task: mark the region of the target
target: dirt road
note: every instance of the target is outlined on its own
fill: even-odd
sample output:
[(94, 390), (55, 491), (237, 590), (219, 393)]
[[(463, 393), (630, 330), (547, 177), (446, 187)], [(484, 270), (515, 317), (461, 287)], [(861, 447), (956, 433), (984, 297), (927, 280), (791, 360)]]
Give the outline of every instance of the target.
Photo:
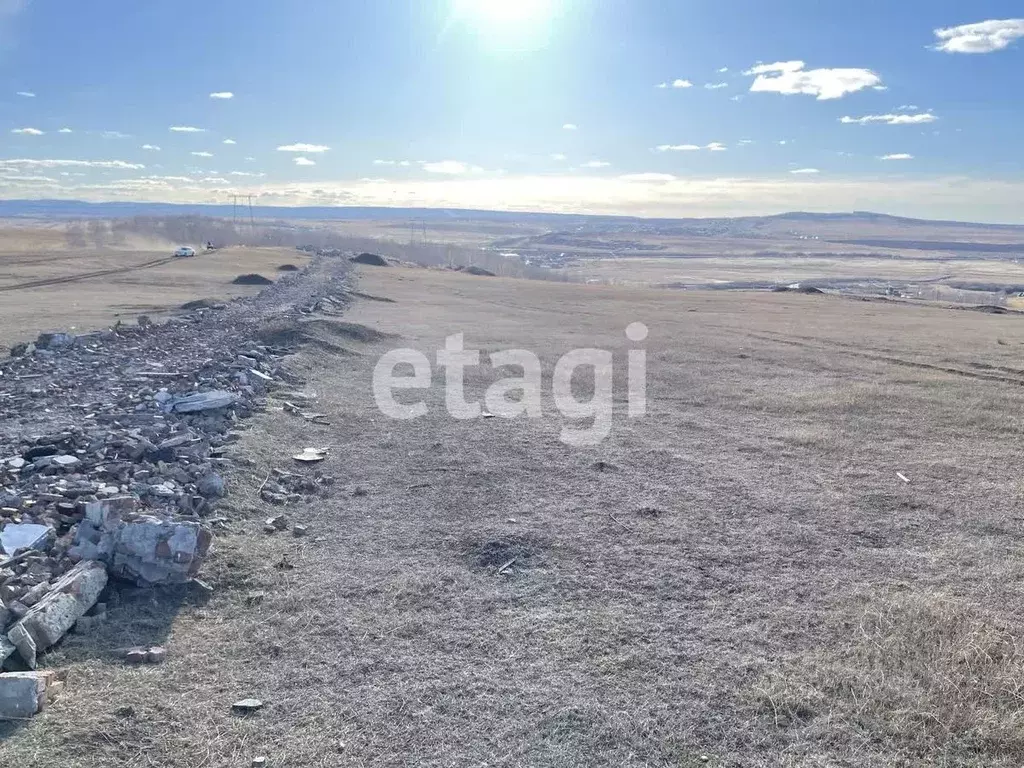
[[(259, 418), (235, 449), (251, 466), (232, 478), (229, 535), (219, 536), (205, 575), (217, 590), (207, 604), (187, 594), (125, 596), (99, 635), (71, 636), (48, 662), (71, 668), (68, 690), (53, 708), (0, 743), (0, 763), (25, 766), (234, 766), (265, 754), (270, 765), (323, 766), (1017, 765), (1024, 759), (1016, 685), (1024, 666), (1013, 639), (1022, 632), (1021, 391), (1024, 327), (1018, 318), (800, 295), (679, 293), (503, 280), (421, 270), (365, 268), (360, 274), (361, 297), (343, 317), (313, 318), (303, 329), (313, 339), (296, 364), (329, 427), (274, 410)], [(399, 422), (382, 416), (372, 397), (372, 372), (381, 354), (398, 346), (422, 350), (432, 361), (446, 336), (460, 332), (476, 350), (531, 349), (544, 364), (542, 418), (453, 420), (444, 410), (443, 375), (435, 364), (433, 388), (401, 394), (428, 404), (424, 418)], [(615, 412), (610, 437), (595, 448), (574, 448), (558, 440), (565, 419), (549, 398), (549, 377), (558, 357), (579, 346), (610, 350), (616, 367)], [(273, 508), (256, 499), (257, 489), (273, 467), (330, 474), (336, 481), (330, 495), (295, 507)], [(648, 416), (627, 419), (625, 396), (626, 325), (647, 324)], [(160, 641), (169, 644), (170, 658), (160, 667), (125, 668), (114, 649)], [(305, 537), (263, 533), (263, 517), (283, 513), (310, 529)], [(297, 468), (288, 456), (305, 446), (330, 446), (330, 458), (316, 470)], [(468, 400), (507, 373), (486, 366), (467, 376)], [(254, 717), (233, 717), (230, 703), (252, 695), (267, 703)]]

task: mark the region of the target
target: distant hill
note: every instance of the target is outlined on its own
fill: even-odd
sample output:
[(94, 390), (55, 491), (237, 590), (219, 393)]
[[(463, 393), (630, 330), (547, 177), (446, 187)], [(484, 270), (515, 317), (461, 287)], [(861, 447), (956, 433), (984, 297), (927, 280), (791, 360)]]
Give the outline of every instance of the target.
[[(889, 223), (907, 226), (928, 226), (939, 225), (1024, 231), (1024, 225), (994, 224), (916, 219), (862, 211), (829, 213), (791, 212), (759, 217), (673, 218), (649, 218), (622, 216), (520, 212), (461, 209), (324, 206), (295, 207), (281, 206), (253, 206), (252, 215), (258, 219), (295, 220), (355, 220), (394, 219), (506, 221), (523, 221), (537, 223), (549, 223), (560, 228), (589, 225), (604, 221), (621, 225), (633, 222), (646, 225), (700, 223), (709, 225), (750, 223), (771, 221), (865, 223)], [(241, 219), (249, 216), (249, 209), (230, 205), (156, 203), (142, 202), (89, 202), (73, 200), (42, 200), (12, 199), (0, 201), (0, 218), (119, 218), (137, 216), (165, 216), (198, 215), (230, 219), (236, 212)]]

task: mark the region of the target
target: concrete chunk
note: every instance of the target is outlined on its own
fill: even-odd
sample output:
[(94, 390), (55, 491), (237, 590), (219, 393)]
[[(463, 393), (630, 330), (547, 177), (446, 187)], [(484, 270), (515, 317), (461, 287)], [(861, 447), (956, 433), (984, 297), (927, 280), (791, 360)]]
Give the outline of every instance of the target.
[(187, 413), (224, 408), (233, 404), (238, 400), (237, 395), (231, 392), (223, 390), (215, 390), (215, 391), (195, 393), (187, 396), (175, 397), (170, 401), (170, 410), (176, 413)]
[(27, 719), (42, 711), (59, 690), (56, 672), (51, 670), (27, 672), (10, 672), (0, 674), (0, 720), (12, 720)]
[(95, 561), (82, 561), (54, 583), (50, 592), (39, 600), (8, 632), (8, 639), (15, 645), (20, 656), (30, 668), (35, 668), (38, 653), (44, 651), (59, 641), (84, 614), (94, 605), (107, 582), (107, 573), (103, 564)]
[(51, 530), (48, 526), (28, 523), (7, 523), (0, 532), (0, 551), (7, 555), (14, 555), (18, 550), (26, 548), (41, 549), (50, 535)]

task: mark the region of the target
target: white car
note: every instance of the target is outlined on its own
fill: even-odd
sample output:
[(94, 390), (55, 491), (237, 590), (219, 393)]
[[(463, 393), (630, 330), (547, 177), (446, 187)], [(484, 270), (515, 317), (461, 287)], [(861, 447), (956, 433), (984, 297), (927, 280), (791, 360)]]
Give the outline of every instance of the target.
[(196, 251), (192, 248), (187, 246), (181, 246), (172, 254), (176, 257), (193, 257), (196, 255)]

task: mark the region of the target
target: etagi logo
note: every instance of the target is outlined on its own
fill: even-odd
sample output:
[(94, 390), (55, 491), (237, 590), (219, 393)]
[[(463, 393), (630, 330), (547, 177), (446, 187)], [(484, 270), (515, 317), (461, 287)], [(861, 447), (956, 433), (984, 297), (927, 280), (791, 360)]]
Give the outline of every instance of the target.
[[(436, 364), (445, 368), (445, 408), (454, 419), (475, 419), (487, 414), (505, 418), (513, 418), (523, 415), (529, 418), (542, 418), (542, 366), (537, 355), (526, 349), (510, 349), (489, 354), (489, 362), (494, 368), (517, 367), (522, 376), (504, 378), (491, 384), (485, 393), (483, 403), (465, 401), (464, 378), (466, 367), (480, 366), (480, 350), (465, 350), (463, 333), (446, 337), (444, 349), (436, 352)], [(610, 435), (613, 412), (613, 355), (610, 351), (592, 348), (570, 350), (557, 361), (552, 376), (552, 400), (562, 416), (573, 419), (593, 419), (587, 428), (564, 425), (559, 436), (563, 443), (575, 446), (594, 446)], [(427, 414), (429, 406), (422, 400), (409, 404), (398, 403), (393, 393), (399, 389), (430, 389), (433, 378), (431, 363), (425, 354), (411, 348), (399, 348), (384, 354), (375, 366), (373, 377), (373, 394), (379, 410), (388, 417), (403, 420), (419, 418)], [(627, 414), (629, 418), (643, 417), (646, 412), (646, 352), (643, 348), (627, 350)], [(575, 373), (580, 369), (592, 371), (592, 395), (588, 401), (574, 398), (572, 383)], [(633, 322), (624, 331), (631, 342), (644, 342), (649, 332), (643, 323)], [(412, 375), (396, 375), (395, 368), (411, 365)]]

